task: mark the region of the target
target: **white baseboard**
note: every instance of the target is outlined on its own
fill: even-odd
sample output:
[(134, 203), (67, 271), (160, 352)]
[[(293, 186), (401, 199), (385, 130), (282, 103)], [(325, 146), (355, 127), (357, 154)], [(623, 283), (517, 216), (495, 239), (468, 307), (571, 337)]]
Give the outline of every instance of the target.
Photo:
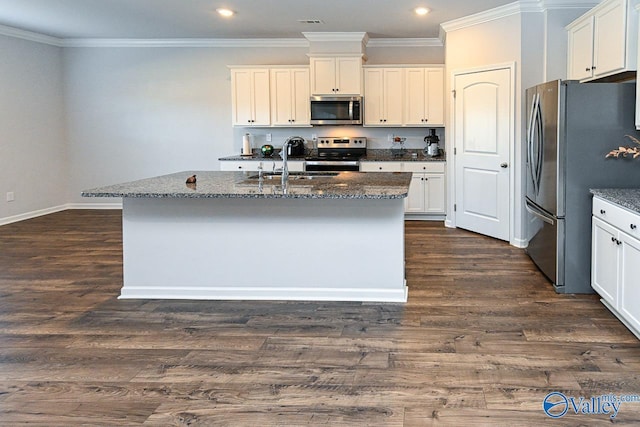
[(52, 207), (28, 212), (3, 218), (0, 218), (0, 226), (34, 218), (70, 209), (122, 209), (122, 202), (116, 203), (71, 203)]
[(526, 248), (528, 245), (528, 240), (526, 239), (522, 239), (514, 238), (512, 242), (510, 244), (515, 247), (520, 248)]
[(71, 203), (66, 205), (68, 209), (122, 209), (122, 202), (113, 202), (109, 203)]

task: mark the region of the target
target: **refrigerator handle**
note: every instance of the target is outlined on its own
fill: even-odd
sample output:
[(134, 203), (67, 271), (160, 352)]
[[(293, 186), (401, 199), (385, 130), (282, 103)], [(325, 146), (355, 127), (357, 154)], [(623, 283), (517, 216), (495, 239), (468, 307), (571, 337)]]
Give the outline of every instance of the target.
[(544, 137), (543, 133), (544, 131), (542, 117), (542, 109), (540, 101), (540, 97), (538, 94), (538, 99), (536, 112), (537, 117), (536, 122), (538, 132), (537, 133), (537, 150), (536, 173), (536, 187), (539, 191), (542, 175), (542, 166), (544, 151)]
[(528, 161), (535, 194), (538, 194), (537, 185), (537, 166), (534, 160), (534, 150), (533, 152), (535, 130), (537, 126), (538, 105), (539, 101), (539, 94), (535, 93), (533, 97), (528, 126), (527, 141), (527, 163)]
[(549, 217), (539, 210), (534, 206), (527, 200), (525, 204), (526, 210), (544, 222), (545, 222), (553, 226), (555, 223), (554, 219)]

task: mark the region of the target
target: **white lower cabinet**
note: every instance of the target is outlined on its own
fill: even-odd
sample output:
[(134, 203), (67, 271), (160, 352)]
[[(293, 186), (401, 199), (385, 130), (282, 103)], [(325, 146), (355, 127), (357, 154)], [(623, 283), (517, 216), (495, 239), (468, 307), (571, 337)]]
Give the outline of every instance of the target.
[(434, 174), (414, 173), (412, 179), (408, 197), (405, 201), (405, 213), (428, 214), (443, 214), (445, 209), (444, 202), (444, 175), (440, 174)]
[(445, 162), (394, 162), (382, 161), (380, 162), (362, 162), (359, 169), (363, 172), (413, 172), (412, 181), (409, 189), (408, 196), (405, 200), (405, 213), (413, 215), (445, 215), (445, 175), (444, 177), (445, 166)]
[[(265, 159), (261, 160), (220, 160), (220, 171), (258, 171), (261, 164), (264, 172), (269, 172), (282, 167), (282, 161), (274, 159)], [(300, 172), (304, 170), (304, 166), (303, 161), (288, 161), (288, 169), (292, 172)]]
[(593, 203), (592, 242), (592, 287), (601, 297), (603, 302), (634, 334), (640, 338), (640, 268), (640, 238), (638, 230), (640, 223), (640, 215), (594, 196)]

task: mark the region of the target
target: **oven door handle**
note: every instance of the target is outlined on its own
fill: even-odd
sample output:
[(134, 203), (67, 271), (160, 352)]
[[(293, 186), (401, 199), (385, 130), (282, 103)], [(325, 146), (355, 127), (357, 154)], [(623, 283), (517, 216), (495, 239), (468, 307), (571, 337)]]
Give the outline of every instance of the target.
[(359, 166), (359, 161), (305, 161), (306, 165), (310, 165), (315, 166), (319, 165), (334, 166)]

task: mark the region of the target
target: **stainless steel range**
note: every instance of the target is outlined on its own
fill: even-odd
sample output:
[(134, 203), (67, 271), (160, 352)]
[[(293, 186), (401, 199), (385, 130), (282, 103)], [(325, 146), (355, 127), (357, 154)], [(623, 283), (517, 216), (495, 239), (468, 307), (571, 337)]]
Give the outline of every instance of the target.
[(320, 137), (317, 143), (317, 156), (305, 157), (305, 171), (359, 171), (359, 159), (366, 154), (367, 139), (363, 137), (340, 138), (330, 137)]

